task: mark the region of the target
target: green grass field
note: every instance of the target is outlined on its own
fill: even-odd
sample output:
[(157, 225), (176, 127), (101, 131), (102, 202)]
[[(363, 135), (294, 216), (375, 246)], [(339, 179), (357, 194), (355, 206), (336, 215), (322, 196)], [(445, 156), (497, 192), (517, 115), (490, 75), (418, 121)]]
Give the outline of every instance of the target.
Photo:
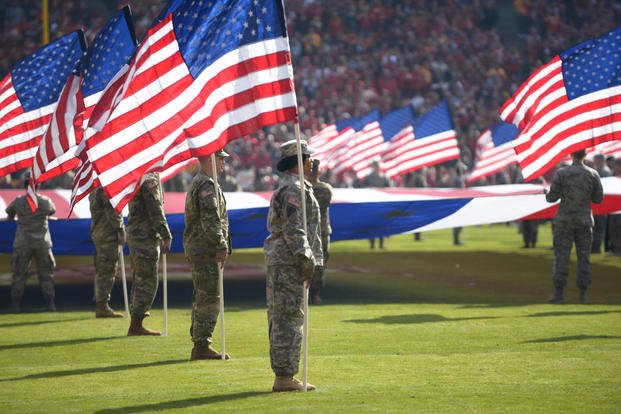
[[(190, 361), (189, 305), (177, 304), (169, 310), (169, 336), (156, 338), (125, 337), (128, 320), (95, 320), (91, 308), (49, 313), (0, 314), (0, 413), (294, 412), (515, 413), (621, 413), (621, 259), (604, 255), (593, 256), (593, 282), (588, 305), (578, 305), (574, 261), (564, 306), (543, 303), (551, 291), (550, 275), (552, 256), (549, 225), (540, 227), (540, 248), (520, 250), (521, 238), (514, 226), (497, 225), (464, 228), (464, 246), (452, 246), (450, 230), (425, 233), (421, 242), (413, 242), (411, 234), (388, 238), (385, 251), (369, 251), (367, 241), (335, 242), (323, 305), (310, 308), (309, 380), (319, 388), (314, 393), (270, 393), (273, 376), (269, 366), (266, 310), (262, 291), (226, 303), (226, 342), (231, 361)], [(263, 259), (260, 250), (235, 251), (230, 264), (261, 266)], [(146, 326), (163, 329), (161, 306), (154, 308)], [(60, 266), (83, 259), (59, 258)], [(219, 328), (215, 329), (215, 342), (219, 347)]]

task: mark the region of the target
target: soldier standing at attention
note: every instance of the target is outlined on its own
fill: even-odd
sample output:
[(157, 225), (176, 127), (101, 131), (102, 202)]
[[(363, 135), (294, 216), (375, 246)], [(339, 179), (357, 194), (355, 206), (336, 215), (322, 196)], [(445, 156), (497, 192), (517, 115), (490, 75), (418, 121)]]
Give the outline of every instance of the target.
[[(33, 257), (36, 263), (36, 268), (39, 284), (48, 310), (55, 311), (55, 290), (53, 278), (53, 271), (55, 267), (55, 260), (51, 249), (52, 243), (48, 225), (48, 217), (55, 213), (55, 206), (51, 199), (37, 193), (37, 210), (33, 213), (25, 195), (19, 196), (5, 209), (9, 220), (15, 220), (15, 216), (18, 217), (11, 262), (11, 267), (13, 272), (11, 289), (12, 312), (21, 312), (21, 301), (28, 277), (28, 270)], [(30, 173), (25, 172), (24, 188), (28, 188), (30, 177)]]
[(89, 194), (89, 201), (91, 216), (91, 238), (95, 247), (94, 263), (96, 271), (94, 283), (94, 299), (96, 303), (96, 311), (95, 316), (99, 318), (124, 317), (121, 313), (115, 312), (109, 305), (110, 296), (114, 283), (119, 254), (119, 247), (125, 245), (125, 231), (122, 215), (117, 213), (106, 196), (103, 187), (98, 187)]
[(321, 289), (325, 283), (325, 270), (329, 257), (329, 247), (331, 231), (329, 212), (329, 208), (332, 197), (332, 187), (330, 184), (320, 181), (318, 177), (320, 160), (313, 159), (312, 163), (310, 180), (312, 184), (315, 197), (319, 204), (321, 220), (321, 237), (323, 257), (323, 266), (317, 266), (310, 288), (310, 303), (318, 306), (321, 302)]
[(569, 258), (573, 242), (576, 246), (577, 264), (577, 284), (580, 291), (579, 300), (582, 304), (586, 303), (586, 291), (591, 281), (591, 274), (590, 257), (594, 222), (590, 202), (599, 203), (603, 200), (603, 189), (598, 173), (593, 169), (584, 165), (585, 149), (572, 153), (573, 163), (569, 166), (558, 169), (555, 173), (549, 191), (546, 195), (546, 200), (551, 203), (561, 199), (559, 208), (554, 218), (553, 241), (555, 255), (552, 278), (555, 290), (554, 295), (549, 299), (550, 303), (563, 304), (563, 291), (567, 281), (569, 269)]
[[(194, 177), (186, 196), (185, 207), (185, 228), (183, 238), (185, 257), (190, 262), (193, 284), (193, 298), (190, 334), (194, 344), (191, 354), (190, 360), (213, 359), (222, 359), (221, 353), (211, 347), (212, 335), (218, 319), (220, 295), (219, 288), (219, 268), (223, 268), (227, 255), (231, 253), (228, 217), (225, 200), (221, 187), (214, 182), (211, 156), (199, 158), (201, 168)], [(223, 149), (215, 153), (216, 167), (216, 174), (224, 172), (224, 159), (229, 156)], [(225, 359), (229, 359), (229, 355), (225, 354)]]
[(133, 282), (131, 292), (131, 321), (127, 336), (142, 335), (161, 335), (160, 332), (143, 327), (143, 320), (146, 316), (154, 300), (158, 284), (158, 264), (161, 246), (161, 253), (166, 254), (170, 251), (172, 236), (167, 223), (164, 211), (161, 183), (158, 175), (154, 173), (146, 173), (143, 178), (139, 191), (129, 203), (128, 226), (128, 241), (132, 266)]
[[(266, 294), (267, 300), (271, 367), (276, 376), (273, 387), (273, 392), (303, 390), (303, 384), (293, 376), (298, 373), (302, 339), (304, 290), (311, 281), (316, 267), (323, 265), (321, 238), (319, 205), (315, 197), (310, 183), (305, 180), (305, 201), (307, 224), (307, 233), (303, 226), (301, 187), (297, 154), (297, 144), (294, 139), (281, 144), (281, 157), (277, 164), (277, 169), (284, 173), (280, 179), (279, 186), (272, 196), (269, 210), (267, 227), (270, 234), (265, 241), (264, 247), (267, 269)], [(304, 162), (304, 173), (309, 177), (311, 167), (310, 154), (312, 153), (306, 141), (301, 141), (301, 150)], [(316, 388), (311, 384), (307, 384), (307, 390), (311, 391)]]

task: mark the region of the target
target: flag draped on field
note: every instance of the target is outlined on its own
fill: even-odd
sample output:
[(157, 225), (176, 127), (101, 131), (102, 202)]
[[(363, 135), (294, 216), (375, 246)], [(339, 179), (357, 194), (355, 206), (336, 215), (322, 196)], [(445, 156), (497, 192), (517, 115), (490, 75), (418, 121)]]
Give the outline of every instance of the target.
[(37, 149), (51, 119), (61, 92), (76, 63), (82, 55), (85, 48), (84, 32), (78, 30), (55, 40), (17, 63), (0, 83), (0, 177), (23, 168), (31, 167)]
[(618, 68), (621, 63), (621, 27), (602, 36), (582, 43), (558, 55), (531, 75), (499, 110), (501, 118), (516, 125), (520, 131), (513, 143), (525, 181), (537, 178), (551, 168), (569, 153), (608, 141), (621, 139), (621, 72)]
[[(193, 157), (209, 155), (233, 139), (246, 135), (261, 127), (295, 119), (297, 110), (289, 48), (282, 1), (273, 0), (189, 1), (184, 2), (151, 28), (129, 64), (122, 86), (106, 109), (105, 122), (94, 124), (96, 132), (86, 140), (87, 155), (113, 205), (120, 211), (136, 192), (142, 176), (149, 171), (159, 171)], [(101, 113), (93, 113), (91, 120), (101, 117)]]
[[(84, 134), (84, 129), (94, 108), (107, 84), (129, 58), (135, 49), (136, 44), (130, 8), (126, 6), (102, 28), (95, 38), (92, 46), (76, 66), (69, 77), (61, 94), (55, 112), (40, 144), (34, 160), (29, 201), (33, 208), (36, 201), (34, 194), (34, 184), (50, 179), (77, 167), (81, 159), (76, 152)], [(77, 176), (73, 183), (82, 181), (84, 177)]]
[(408, 172), (459, 158), (460, 154), (455, 129), (454, 131), (446, 102), (442, 102), (420, 117), (414, 120), (411, 125), (406, 126), (393, 136), (389, 145), (382, 156), (383, 165), (382, 170), (391, 178), (399, 176)]
[(512, 124), (501, 121), (483, 133), (477, 141), (475, 160), (475, 166), (466, 179), (466, 183), (470, 184), (482, 179), (490, 176), (512, 164), (517, 163), (517, 159), (513, 147), (513, 140), (518, 133), (517, 128)]

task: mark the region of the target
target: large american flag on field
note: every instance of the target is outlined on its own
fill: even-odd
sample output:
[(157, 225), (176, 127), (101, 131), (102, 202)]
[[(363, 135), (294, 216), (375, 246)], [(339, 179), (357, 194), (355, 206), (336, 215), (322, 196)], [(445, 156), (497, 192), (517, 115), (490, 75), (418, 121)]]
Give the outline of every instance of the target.
[(484, 132), (477, 141), (475, 160), (475, 166), (466, 179), (466, 183), (470, 184), (484, 178), (488, 177), (517, 162), (517, 158), (513, 146), (513, 140), (518, 133), (517, 128), (512, 124), (501, 121)]
[(85, 49), (84, 33), (79, 30), (55, 40), (17, 63), (6, 77), (0, 81), (0, 177), (21, 169), (30, 167), (42, 137), (49, 123), (61, 92), (67, 79)]
[(567, 154), (605, 142), (621, 138), (621, 52), (621, 27), (602, 36), (582, 43), (558, 55), (531, 75), (527, 80), (500, 109), (501, 118), (516, 125), (521, 133), (514, 141), (514, 146), (525, 181), (537, 178), (555, 165)]
[(353, 117), (339, 121), (335, 124), (326, 126), (318, 133), (309, 139), (309, 145), (314, 149), (313, 158), (320, 160), (323, 167), (330, 168), (334, 168), (340, 160), (341, 156), (346, 153), (346, 149), (350, 139), (356, 132), (362, 130), (367, 124), (379, 119), (381, 115), (377, 109), (361, 117)]
[(405, 173), (459, 158), (460, 153), (455, 130), (454, 131), (446, 102), (442, 102), (401, 130), (391, 139), (391, 143), (382, 156), (383, 163), (382, 170), (392, 179)]
[[(74, 72), (69, 76), (61, 94), (55, 111), (38, 149), (33, 165), (33, 177), (32, 184), (50, 179), (78, 166), (80, 159), (76, 154), (78, 145), (81, 141), (91, 113), (106, 86), (135, 50), (136, 43), (132, 19), (129, 6), (125, 6), (117, 15), (110, 19), (97, 35), (87, 54), (76, 66)], [(31, 207), (37, 202), (33, 191), (29, 191)], [(81, 181), (83, 177), (77, 177), (73, 183)]]
[(86, 140), (88, 156), (112, 204), (120, 211), (136, 192), (142, 176), (147, 171), (160, 170), (189, 158), (208, 155), (223, 147), (231, 140), (248, 134), (264, 126), (296, 119), (297, 109), (282, 0), (187, 1), (150, 29), (131, 62), (122, 88), (102, 129)]

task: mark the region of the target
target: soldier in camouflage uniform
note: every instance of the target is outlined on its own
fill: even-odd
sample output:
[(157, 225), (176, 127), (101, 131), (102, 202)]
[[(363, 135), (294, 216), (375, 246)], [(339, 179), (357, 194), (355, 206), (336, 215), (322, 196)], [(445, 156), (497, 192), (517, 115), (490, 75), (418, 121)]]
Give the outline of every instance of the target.
[(91, 217), (91, 238), (95, 247), (94, 263), (96, 271), (94, 283), (94, 299), (96, 303), (96, 318), (113, 317), (124, 317), (121, 313), (115, 312), (109, 305), (110, 296), (114, 283), (118, 260), (119, 250), (125, 243), (125, 231), (122, 215), (117, 213), (106, 196), (102, 187), (98, 187), (90, 193), (89, 198)]
[[(51, 249), (52, 243), (48, 225), (48, 217), (56, 212), (54, 203), (47, 197), (37, 193), (37, 210), (33, 213), (25, 195), (17, 197), (5, 210), (8, 216), (8, 220), (15, 220), (16, 215), (18, 218), (11, 262), (11, 267), (13, 272), (11, 289), (12, 311), (20, 313), (20, 305), (28, 277), (28, 270), (31, 260), (35, 260), (38, 279), (48, 310), (52, 311), (56, 310), (54, 299), (55, 295), (55, 290), (53, 278), (53, 271), (55, 267), (55, 261)], [(28, 188), (30, 175), (27, 175), (24, 182), (26, 188)]]
[(310, 288), (310, 304), (317, 305), (321, 303), (321, 289), (325, 283), (325, 270), (329, 257), (329, 249), (331, 230), (329, 214), (329, 208), (332, 197), (332, 187), (330, 184), (323, 182), (318, 179), (320, 161), (316, 159), (312, 161), (311, 175), (310, 180), (313, 187), (313, 191), (319, 205), (321, 218), (321, 237), (323, 257), (323, 266), (317, 266)]
[(571, 252), (572, 244), (575, 243), (577, 258), (577, 284), (580, 291), (579, 303), (586, 303), (586, 291), (591, 281), (591, 273), (590, 258), (594, 221), (591, 209), (590, 202), (599, 203), (603, 200), (603, 191), (601, 182), (598, 174), (595, 170), (584, 165), (585, 151), (581, 150), (572, 154), (573, 163), (569, 166), (558, 169), (554, 175), (550, 189), (546, 196), (547, 202), (554, 202), (560, 199), (561, 203), (554, 219), (553, 242), (555, 255), (552, 278), (555, 289), (555, 293), (548, 302), (560, 304), (564, 302), (563, 291), (567, 282), (569, 267), (569, 257)]
[[(298, 372), (302, 338), (304, 290), (312, 279), (316, 266), (323, 266), (323, 256), (321, 242), (320, 217), (319, 204), (314, 196), (311, 184), (305, 180), (305, 201), (307, 224), (307, 233), (303, 230), (301, 189), (297, 159), (297, 142), (293, 140), (281, 144), (281, 158), (277, 164), (278, 170), (284, 173), (280, 180), (278, 189), (273, 193), (269, 210), (267, 227), (270, 234), (265, 241), (264, 247), (267, 269), (266, 293), (267, 299), (271, 366), (276, 376), (273, 387), (273, 392), (303, 390), (303, 384), (293, 376)], [(309, 177), (311, 165), (310, 158), (311, 151), (306, 142), (301, 141), (304, 164), (304, 173)], [(307, 384), (307, 391), (316, 389), (312, 384)]]
[[(185, 255), (190, 264), (194, 289), (193, 294), (192, 317), (190, 332), (194, 346), (191, 352), (190, 360), (209, 359), (222, 359), (221, 353), (211, 347), (213, 331), (218, 320), (220, 295), (219, 288), (219, 272), (223, 267), (227, 256), (231, 251), (226, 203), (221, 187), (212, 180), (213, 170), (211, 156), (199, 158), (201, 168), (194, 177), (186, 196), (185, 209), (185, 227), (183, 239)], [(216, 173), (223, 172), (224, 161), (228, 154), (221, 150), (216, 153)], [(227, 353), (224, 358), (230, 359)]]
[(167, 254), (171, 248), (172, 236), (165, 217), (161, 184), (159, 177), (156, 173), (148, 173), (143, 178), (139, 191), (129, 203), (129, 209), (127, 231), (127, 236), (132, 266), (133, 283), (131, 293), (131, 322), (128, 332), (128, 336), (139, 335), (160, 335), (160, 332), (143, 327), (143, 321), (154, 300), (158, 284), (158, 264), (161, 245), (161, 254)]

